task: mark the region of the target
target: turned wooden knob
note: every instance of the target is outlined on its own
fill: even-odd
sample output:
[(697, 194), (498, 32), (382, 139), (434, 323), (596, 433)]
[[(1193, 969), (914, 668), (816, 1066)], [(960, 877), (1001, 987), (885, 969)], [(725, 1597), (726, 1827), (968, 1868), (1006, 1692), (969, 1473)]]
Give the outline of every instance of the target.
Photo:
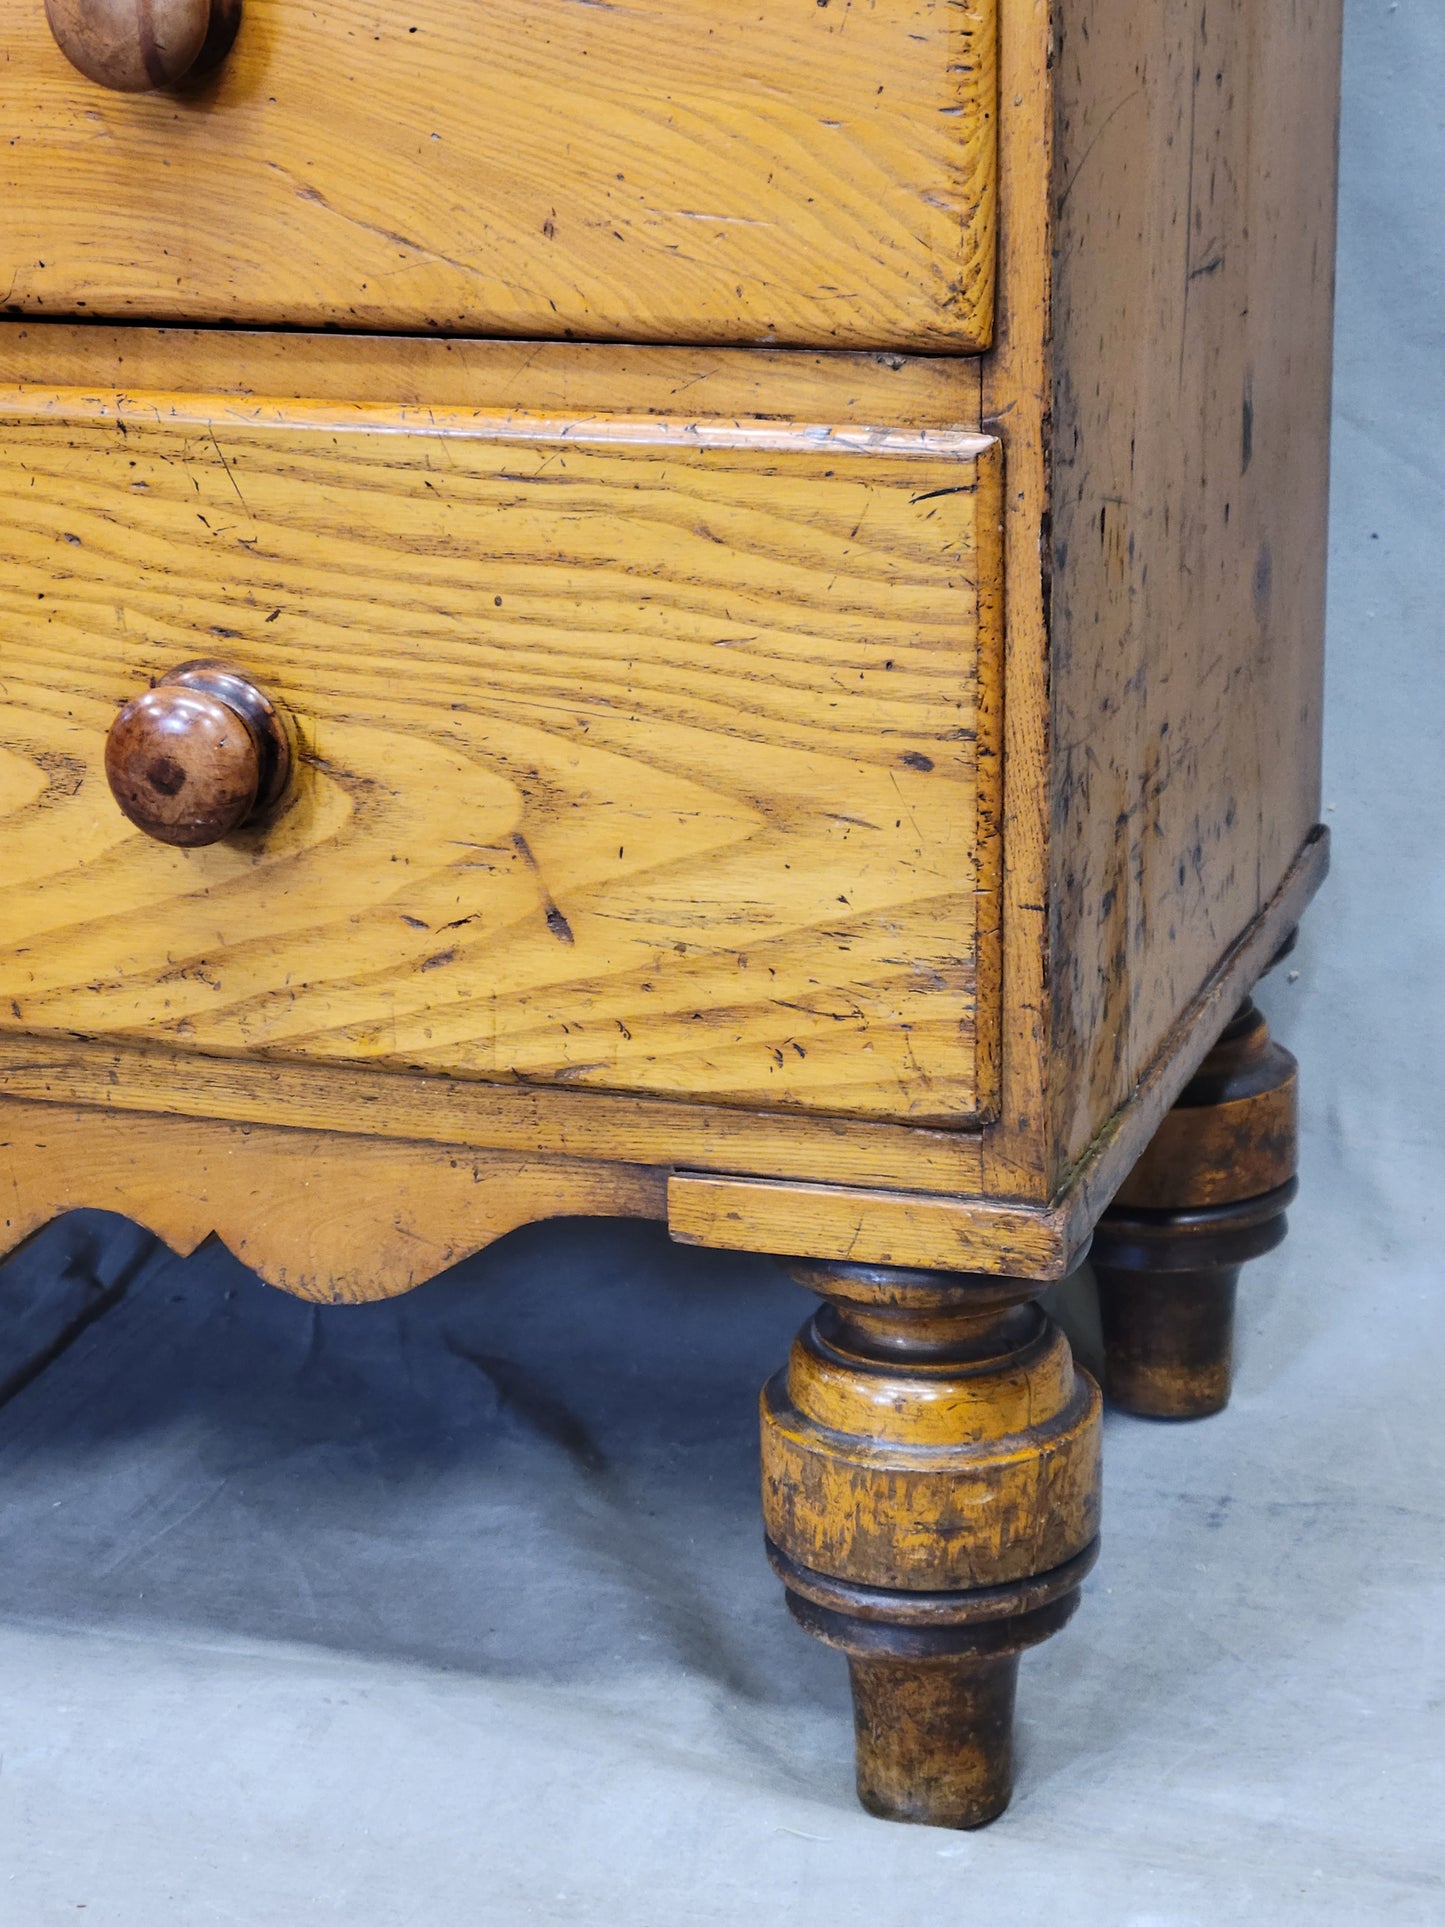
[(289, 735), (282, 717), (268, 697), (239, 671), (224, 663), (200, 661), (184, 664), (125, 705), (110, 728), (106, 746), (106, 774), (113, 795), (125, 816), (148, 836), (167, 845), (194, 847), (215, 844), (276, 804), (284, 790), (292, 763)]
[(199, 67), (208, 68), (227, 51), (234, 33), (239, 0), (196, 0), (45, 0), (47, 17), (56, 42), (73, 65), (89, 79), (106, 88), (133, 94), (174, 86)]

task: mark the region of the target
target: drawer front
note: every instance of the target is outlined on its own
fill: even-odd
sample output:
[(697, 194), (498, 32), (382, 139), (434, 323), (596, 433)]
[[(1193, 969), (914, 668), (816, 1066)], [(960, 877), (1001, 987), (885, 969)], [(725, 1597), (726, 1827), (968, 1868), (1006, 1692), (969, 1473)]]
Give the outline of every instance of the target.
[[(667, 1094), (744, 1106), (949, 1123), (974, 1121), (992, 1105), (999, 449), (985, 438), (951, 433), (885, 437), (617, 419), (586, 424), (473, 413), (84, 397), (0, 397), (0, 482), (0, 1013), (22, 1030), (164, 1042), (201, 1052), (415, 1068), (467, 1077)], [(167, 848), (131, 828), (107, 790), (103, 746), (117, 707), (187, 659), (224, 653), (290, 711), (299, 747), (289, 798), (273, 820), (204, 849)]]
[(3, 233), (0, 273), (10, 311), (557, 337), (976, 349), (987, 345), (992, 311), (996, 168), (994, 0), (878, 0), (866, 7), (816, 0), (647, 0), (624, 8), (566, 0), (421, 0), (404, 10), (352, 0), (246, 0), (238, 40), (214, 78), (173, 91), (125, 95), (100, 87), (70, 66), (48, 31), (43, 0), (0, 0)]

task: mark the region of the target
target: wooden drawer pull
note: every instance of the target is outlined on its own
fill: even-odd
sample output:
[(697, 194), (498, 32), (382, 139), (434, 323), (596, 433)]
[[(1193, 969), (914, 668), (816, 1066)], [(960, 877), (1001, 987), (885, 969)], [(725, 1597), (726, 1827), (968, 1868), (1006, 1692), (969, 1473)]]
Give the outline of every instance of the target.
[(234, 40), (240, 17), (240, 0), (45, 0), (47, 17), (56, 42), (74, 67), (96, 84), (118, 91), (138, 93), (166, 88), (209, 71), (224, 58)]
[(215, 844), (276, 804), (284, 790), (293, 764), (289, 732), (283, 717), (269, 698), (237, 669), (217, 661), (192, 661), (170, 672), (154, 687), (125, 704), (109, 730), (105, 761), (107, 780), (122, 813), (146, 835), (165, 844), (192, 847)]

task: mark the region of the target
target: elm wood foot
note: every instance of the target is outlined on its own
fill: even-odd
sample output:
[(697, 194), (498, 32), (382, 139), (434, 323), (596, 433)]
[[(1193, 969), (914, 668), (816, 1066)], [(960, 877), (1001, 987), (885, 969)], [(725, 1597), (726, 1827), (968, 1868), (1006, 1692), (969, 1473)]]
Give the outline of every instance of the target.
[(1139, 1415), (1182, 1419), (1208, 1416), (1227, 1405), (1231, 1387), (1236, 1290), (1242, 1265), (1280, 1245), (1287, 1231), (1286, 1209), (1297, 1192), (1297, 1064), (1271, 1037), (1262, 1014), (1247, 999), (1174, 1107), (1097, 1229), (1092, 1249), (1105, 1351), (1105, 1388), (1111, 1402)]
[(1091, 1378), (1075, 1367), (1066, 1339), (1033, 1300), (1044, 1287), (1018, 1280), (818, 1262), (794, 1262), (790, 1273), (826, 1300), (762, 1395), (763, 1501), (769, 1553), (801, 1626), (848, 1655), (854, 1696), (859, 1797), (879, 1816), (958, 1828), (982, 1826), (1004, 1811), (1012, 1785), (1012, 1711), (1019, 1655), (1064, 1625), (1095, 1556), (1099, 1508), (1100, 1396)]

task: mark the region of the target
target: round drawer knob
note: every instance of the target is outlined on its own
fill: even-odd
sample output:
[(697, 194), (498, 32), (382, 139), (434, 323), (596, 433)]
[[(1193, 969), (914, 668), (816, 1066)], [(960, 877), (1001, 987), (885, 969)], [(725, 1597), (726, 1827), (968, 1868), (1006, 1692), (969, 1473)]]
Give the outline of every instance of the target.
[(289, 735), (283, 718), (268, 697), (239, 671), (223, 663), (202, 661), (183, 664), (122, 708), (108, 732), (105, 761), (107, 780), (121, 810), (144, 834), (164, 844), (193, 847), (216, 843), (275, 805), (284, 791), (292, 763)]
[(173, 86), (189, 75), (202, 73), (217, 65), (229, 49), (239, 21), (239, 0), (45, 0), (46, 14), (56, 42), (71, 64), (96, 84), (118, 91), (140, 93)]

